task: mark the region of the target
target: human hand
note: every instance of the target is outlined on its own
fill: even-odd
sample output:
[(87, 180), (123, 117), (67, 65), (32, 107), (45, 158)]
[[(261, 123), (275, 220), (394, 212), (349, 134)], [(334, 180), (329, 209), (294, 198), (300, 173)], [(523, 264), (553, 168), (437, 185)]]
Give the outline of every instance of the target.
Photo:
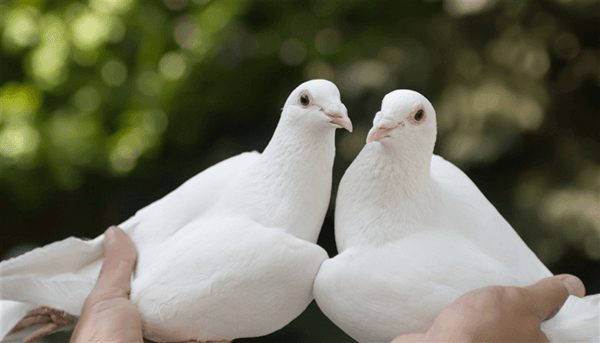
[(134, 245), (124, 232), (119, 227), (111, 227), (105, 233), (104, 244), (105, 248), (104, 255), (105, 259), (96, 284), (84, 303), (81, 316), (70, 339), (70, 343), (89, 342), (142, 342), (142, 319), (138, 309), (129, 301), (130, 281), (135, 266), (137, 255)]
[(402, 335), (393, 340), (392, 343), (413, 342), (548, 342), (547, 338), (540, 328), (540, 323), (556, 314), (570, 295), (581, 297), (585, 296), (585, 289), (583, 283), (576, 277), (569, 275), (561, 275), (543, 279), (532, 285), (523, 288), (515, 287), (489, 286), (472, 291), (458, 298), (438, 315), (429, 330), (425, 333)]

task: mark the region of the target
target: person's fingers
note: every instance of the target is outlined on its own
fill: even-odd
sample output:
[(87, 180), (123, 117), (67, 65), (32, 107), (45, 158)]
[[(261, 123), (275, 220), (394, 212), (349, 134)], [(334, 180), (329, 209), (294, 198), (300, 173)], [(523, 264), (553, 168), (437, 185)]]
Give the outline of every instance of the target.
[(130, 281), (135, 265), (137, 256), (135, 248), (133, 244), (126, 234), (119, 227), (111, 227), (105, 232), (104, 247), (105, 245), (104, 256), (105, 260), (99, 275), (94, 292), (97, 288), (103, 290), (114, 289), (124, 292), (124, 295), (128, 295), (130, 290)]
[(585, 296), (586, 292), (585, 287), (581, 280), (575, 276), (566, 274), (554, 276), (559, 279), (566, 285), (569, 290), (570, 294), (581, 298)]
[(585, 295), (585, 289), (583, 283), (575, 276), (564, 274), (543, 279), (532, 285), (524, 287), (532, 298), (533, 304), (541, 321), (548, 319), (558, 312), (570, 295), (581, 297)]

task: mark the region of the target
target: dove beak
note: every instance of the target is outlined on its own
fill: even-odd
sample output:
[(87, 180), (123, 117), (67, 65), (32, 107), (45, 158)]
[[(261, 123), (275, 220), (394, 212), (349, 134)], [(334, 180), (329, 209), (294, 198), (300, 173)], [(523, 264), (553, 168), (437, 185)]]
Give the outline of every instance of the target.
[(338, 104), (336, 105), (330, 105), (323, 111), (325, 115), (331, 119), (331, 123), (338, 125), (339, 127), (347, 129), (351, 133), (353, 129), (352, 123), (348, 116), (346, 107), (342, 104)]
[(399, 127), (404, 127), (404, 122), (399, 122), (401, 123), (391, 124), (382, 124), (378, 126), (374, 126), (369, 132), (367, 139), (367, 143), (375, 141), (379, 141), (384, 138), (389, 136), (390, 132), (395, 129)]

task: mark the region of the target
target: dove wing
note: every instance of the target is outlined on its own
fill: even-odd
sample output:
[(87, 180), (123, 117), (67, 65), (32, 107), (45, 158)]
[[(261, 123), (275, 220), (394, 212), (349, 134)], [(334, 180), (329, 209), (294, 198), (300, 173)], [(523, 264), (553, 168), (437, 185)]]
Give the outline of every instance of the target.
[[(312, 299), (312, 283), (320, 265), (327, 257), (327, 253), (320, 247), (286, 233), (280, 228), (268, 228), (243, 215), (223, 211), (200, 219), (180, 231), (170, 239), (149, 264), (139, 271), (139, 275), (132, 283), (131, 300), (141, 312), (145, 323), (145, 337), (156, 341), (193, 339), (207, 341), (259, 336), (279, 329), (287, 324), (306, 308)], [(193, 273), (189, 270), (193, 265)]]
[(205, 214), (216, 202), (227, 184), (245, 170), (247, 166), (259, 157), (260, 153), (253, 151), (238, 155), (225, 160), (209, 168), (189, 179), (176, 189), (157, 201), (141, 209), (132, 217), (118, 226), (125, 231), (135, 244), (138, 252), (143, 251), (147, 248), (151, 248), (163, 242), (184, 226)]
[[(92, 240), (84, 240), (72, 237), (33, 250), (27, 253), (0, 263), (0, 284), (2, 303), (2, 329), (0, 339), (4, 337), (13, 326), (16, 317), (22, 317), (31, 309), (32, 305), (44, 305), (64, 310), (78, 316), (83, 302), (93, 287), (102, 264), (103, 242), (105, 236), (101, 235)], [(189, 222), (205, 213), (217, 199), (221, 190), (253, 161), (260, 155), (257, 151), (238, 155), (223, 161), (198, 174), (164, 197), (138, 211), (135, 215), (119, 225), (130, 236), (138, 251), (138, 263), (159, 244), (167, 239)], [(23, 302), (22, 304), (5, 302), (7, 300)]]
[(438, 155), (433, 155), (431, 161), (431, 178), (438, 184), (446, 209), (446, 214), (454, 229), (468, 237), (489, 256), (501, 263), (508, 269), (515, 273), (515, 278), (521, 281), (523, 286), (537, 281), (552, 274), (522, 240), (515, 231), (464, 172)]

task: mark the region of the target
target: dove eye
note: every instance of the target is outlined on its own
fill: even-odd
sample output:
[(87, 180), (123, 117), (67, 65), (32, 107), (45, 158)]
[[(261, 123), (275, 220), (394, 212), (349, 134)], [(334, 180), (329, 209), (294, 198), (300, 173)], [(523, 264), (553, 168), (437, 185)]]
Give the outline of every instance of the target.
[(415, 119), (416, 121), (420, 121), (422, 120), (424, 116), (424, 112), (423, 110), (419, 110), (415, 115)]
[(304, 107), (308, 107), (311, 103), (311, 99), (310, 95), (306, 92), (301, 94), (299, 100), (300, 104)]
[(421, 124), (425, 121), (426, 117), (426, 114), (424, 108), (420, 105), (413, 109), (413, 110), (407, 119), (409, 123), (415, 126), (417, 126)]

